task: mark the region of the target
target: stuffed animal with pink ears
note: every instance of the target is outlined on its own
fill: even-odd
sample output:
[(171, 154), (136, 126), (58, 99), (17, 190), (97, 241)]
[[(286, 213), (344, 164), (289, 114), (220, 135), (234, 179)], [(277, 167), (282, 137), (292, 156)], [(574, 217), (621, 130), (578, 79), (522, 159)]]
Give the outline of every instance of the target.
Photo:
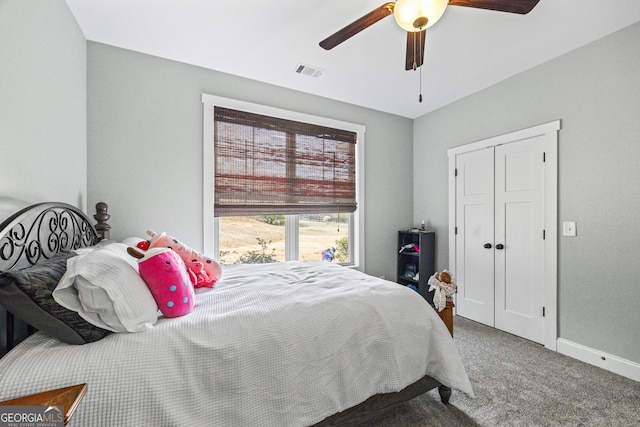
[[(148, 230), (147, 233), (151, 238), (149, 245), (149, 249), (161, 247), (169, 248), (176, 252), (184, 262), (187, 267), (191, 268), (196, 277), (196, 282), (194, 288), (206, 287), (213, 288), (216, 283), (222, 276), (222, 268), (216, 261), (208, 257), (202, 255), (192, 249), (180, 241), (164, 233), (158, 234), (152, 230)], [(198, 268), (198, 264), (194, 263), (202, 263), (202, 271), (194, 271), (192, 267)]]
[(137, 258), (140, 275), (149, 288), (159, 309), (165, 317), (170, 318), (183, 316), (189, 313), (195, 305), (195, 293), (188, 273), (184, 263), (177, 253), (167, 248), (154, 248), (143, 253), (129, 246), (126, 251), (132, 256)]
[(208, 287), (212, 287), (216, 283), (210, 280), (208, 274), (204, 269), (204, 265), (201, 261), (193, 260), (187, 264), (187, 268), (189, 271), (189, 273), (192, 277), (192, 281), (195, 288), (206, 287), (208, 283), (212, 285)]

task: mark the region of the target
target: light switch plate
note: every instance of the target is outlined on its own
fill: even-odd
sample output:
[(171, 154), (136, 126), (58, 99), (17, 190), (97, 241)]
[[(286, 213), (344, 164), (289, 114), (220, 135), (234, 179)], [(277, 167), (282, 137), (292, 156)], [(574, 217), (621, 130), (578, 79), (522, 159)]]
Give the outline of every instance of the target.
[(567, 221), (563, 222), (563, 236), (574, 237), (577, 235), (576, 228), (576, 222), (574, 221)]

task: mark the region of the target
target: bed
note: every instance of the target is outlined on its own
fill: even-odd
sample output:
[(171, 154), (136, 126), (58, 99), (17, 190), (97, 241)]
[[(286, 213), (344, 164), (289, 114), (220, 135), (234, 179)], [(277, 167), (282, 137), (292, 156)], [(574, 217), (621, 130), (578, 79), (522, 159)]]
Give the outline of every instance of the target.
[[(67, 273), (64, 262), (121, 245), (109, 240), (106, 204), (98, 204), (97, 226), (77, 208), (61, 203), (43, 203), (24, 208), (0, 224), (0, 305), (31, 325), (27, 338), (14, 334), (15, 325), (11, 315), (3, 319), (5, 355), (0, 360), (0, 401), (80, 383), (89, 384), (86, 395), (70, 424), (79, 426), (124, 425), (147, 426), (217, 425), (240, 426), (335, 426), (358, 425), (395, 405), (437, 387), (443, 403), (448, 403), (452, 388), (473, 397), (473, 390), (447, 327), (420, 295), (405, 287), (329, 262), (294, 262), (224, 267), (223, 277), (213, 289), (198, 289), (194, 310), (183, 318), (160, 318), (141, 332), (113, 332), (95, 327), (73, 312), (74, 320), (51, 319), (52, 306), (27, 307), (34, 295), (25, 297), (23, 289), (7, 291), (7, 277), (22, 276), (23, 272), (45, 268), (56, 259), (56, 279)], [(30, 278), (21, 284), (28, 289)]]

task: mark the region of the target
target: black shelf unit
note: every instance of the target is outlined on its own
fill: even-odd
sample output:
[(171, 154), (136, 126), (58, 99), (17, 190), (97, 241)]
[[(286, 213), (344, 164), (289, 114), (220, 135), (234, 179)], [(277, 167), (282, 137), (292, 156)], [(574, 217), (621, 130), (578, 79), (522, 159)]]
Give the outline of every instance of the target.
[[(417, 288), (419, 293), (433, 306), (433, 292), (428, 291), (429, 287), (427, 283), (429, 279), (435, 272), (435, 232), (431, 231), (399, 231), (398, 238), (398, 245), (397, 249), (398, 253), (397, 270), (397, 283), (407, 286), (413, 285)], [(400, 250), (405, 246), (412, 243), (419, 246), (419, 253), (410, 249)], [(411, 272), (415, 270), (418, 274), (418, 280), (407, 276), (407, 271), (411, 277)]]

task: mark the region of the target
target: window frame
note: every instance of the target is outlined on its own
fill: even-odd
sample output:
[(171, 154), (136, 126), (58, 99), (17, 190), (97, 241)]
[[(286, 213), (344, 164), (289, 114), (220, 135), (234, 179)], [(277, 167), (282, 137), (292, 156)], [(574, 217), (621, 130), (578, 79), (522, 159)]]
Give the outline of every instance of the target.
[[(357, 134), (356, 153), (356, 199), (358, 208), (355, 212), (349, 215), (349, 249), (351, 262), (343, 264), (364, 271), (364, 215), (365, 211), (364, 188), (364, 172), (365, 126), (361, 125), (269, 106), (202, 93), (203, 111), (203, 233), (204, 253), (211, 254), (214, 259), (219, 260), (219, 224), (218, 219), (214, 217), (214, 191), (215, 187), (214, 176), (214, 106), (247, 111), (253, 113), (352, 131)], [(285, 260), (289, 261), (297, 259), (299, 255), (299, 215), (286, 215), (285, 226)]]

